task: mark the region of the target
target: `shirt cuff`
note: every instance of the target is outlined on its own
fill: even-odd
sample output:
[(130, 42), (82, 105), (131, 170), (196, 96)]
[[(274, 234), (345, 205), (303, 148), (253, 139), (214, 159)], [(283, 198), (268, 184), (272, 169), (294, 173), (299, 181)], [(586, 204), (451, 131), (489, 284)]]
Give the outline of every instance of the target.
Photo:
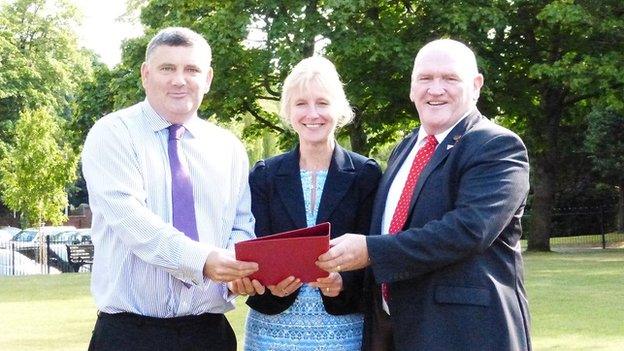
[(186, 283), (198, 286), (201, 286), (205, 284), (203, 273), (206, 260), (211, 250), (210, 247), (193, 241), (191, 241), (182, 249), (182, 254), (180, 268), (182, 275), (179, 279)]
[(227, 286), (227, 283), (221, 283), (222, 289), (222, 295), (223, 299), (227, 302), (232, 302), (238, 295), (230, 291)]

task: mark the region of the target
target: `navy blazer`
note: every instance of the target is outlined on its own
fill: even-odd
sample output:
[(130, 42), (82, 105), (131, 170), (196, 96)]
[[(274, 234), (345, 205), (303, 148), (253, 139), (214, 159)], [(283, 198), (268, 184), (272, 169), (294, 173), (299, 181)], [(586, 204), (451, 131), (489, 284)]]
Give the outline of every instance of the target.
[(388, 282), (391, 295), (389, 307), (396, 349), (408, 351), (419, 350), (493, 350), (530, 350), (528, 305), (523, 279), (523, 264), (520, 245), (521, 229), (520, 222), (529, 188), (529, 166), (526, 148), (518, 136), (488, 120), (476, 111), (458, 123), (440, 144), (419, 177), (410, 206), (409, 215), (403, 230), (394, 236), (381, 234), (381, 221), (389, 188), (398, 170), (417, 140), (417, 129), (397, 146), (390, 158), (387, 169), (380, 183), (374, 206), (370, 235), (367, 240), (372, 272), (377, 283)]
[[(316, 223), (331, 222), (331, 238), (335, 238), (347, 232), (356, 233), (367, 233), (370, 226), (370, 216), (377, 187), (381, 174), (380, 166), (373, 160), (344, 149), (336, 144), (332, 157), (319, 206)], [(252, 211), (256, 221), (255, 232), (258, 237), (295, 229), (307, 227), (305, 208), (299, 165), (299, 148), (297, 147), (289, 152), (258, 162), (251, 171), (249, 179), (252, 198)], [(361, 311), (363, 270), (352, 272), (341, 272), (344, 289), (337, 297), (327, 297), (321, 294), (326, 311), (331, 314), (338, 315), (353, 313)], [(264, 314), (278, 314), (290, 307), (298, 295), (299, 290), (285, 297), (273, 296), (268, 290), (262, 295), (249, 296), (247, 303), (250, 307)]]

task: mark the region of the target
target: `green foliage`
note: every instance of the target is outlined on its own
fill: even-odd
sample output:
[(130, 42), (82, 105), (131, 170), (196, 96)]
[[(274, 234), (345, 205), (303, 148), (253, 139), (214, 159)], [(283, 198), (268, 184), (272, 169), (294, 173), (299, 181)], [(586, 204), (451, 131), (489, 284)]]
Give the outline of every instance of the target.
[(112, 79), (110, 83), (110, 87), (114, 104), (113, 109), (115, 110), (130, 106), (145, 98), (140, 76), (140, 69), (141, 65), (144, 60), (144, 56), (149, 37), (143, 37), (130, 39), (124, 42), (123, 47), (123, 51), (122, 62), (111, 71)]
[(529, 149), (532, 173), (532, 232), (530, 249), (548, 250), (548, 234), (550, 230), (552, 208), (556, 206), (557, 198), (569, 198), (569, 196), (556, 196), (571, 189), (575, 191), (598, 181), (591, 178), (591, 167), (583, 141), (587, 123), (585, 117), (594, 105), (604, 104), (604, 96), (610, 96), (621, 90), (624, 73), (621, 57), (624, 52), (624, 4), (618, 0), (600, 1), (524, 1), (496, 2), (505, 19), (489, 33), (483, 47), (477, 44), (477, 49), (485, 68), (485, 86), (489, 89), (481, 106), (486, 113), (509, 126), (522, 136)]
[(615, 185), (624, 185), (624, 113), (611, 108), (604, 109), (596, 109), (588, 115), (589, 127), (586, 134), (586, 144), (591, 153), (591, 158), (594, 165), (604, 179), (609, 183)]
[(58, 119), (53, 116), (50, 110), (40, 109), (33, 111), (28, 110), (21, 114), (16, 124), (14, 138), (12, 144), (2, 143), (3, 157), (0, 161), (0, 177), (3, 179), (1, 193), (4, 203), (12, 210), (22, 214), (22, 219), (24, 226), (38, 226), (46, 222), (50, 222), (55, 225), (62, 223), (66, 218), (62, 211), (67, 205), (67, 194), (65, 190), (76, 178), (76, 170), (78, 158), (69, 145), (63, 142), (62, 135)]
[[(619, 196), (617, 216), (618, 230), (624, 231), (624, 121), (624, 102), (619, 100), (610, 106), (605, 108), (599, 107), (594, 109), (587, 117), (589, 126), (586, 134), (585, 145), (591, 153), (590, 157), (593, 165), (600, 179), (611, 186), (615, 190), (619, 190)], [(607, 98), (606, 101), (611, 100)]]
[(25, 109), (36, 109), (42, 107), (49, 107), (64, 118), (70, 118), (69, 108), (71, 100), (80, 81), (91, 74), (90, 62), (91, 54), (77, 46), (77, 35), (67, 28), (76, 28), (78, 17), (75, 7), (64, 0), (17, 0), (3, 4), (0, 10), (0, 81), (0, 134), (6, 137), (6, 132), (12, 128), (21, 111)]
[(111, 84), (113, 77), (113, 73), (103, 63), (93, 62), (94, 73), (92, 79), (85, 79), (81, 81), (75, 100), (72, 105), (72, 117), (69, 126), (69, 133), (71, 133), (71, 141), (74, 146), (74, 149), (79, 150), (84, 142), (87, 133), (98, 118), (114, 111), (114, 96)]
[[(38, 223), (46, 218), (57, 223), (61, 218), (56, 214), (66, 201), (66, 197), (57, 188), (63, 189), (73, 176), (62, 175), (75, 173), (75, 157), (64, 143), (58, 144), (63, 157), (67, 157), (65, 164), (53, 158), (59, 156), (40, 154), (53, 147), (47, 144), (27, 143), (28, 139), (43, 140), (47, 143), (53, 139), (58, 142), (67, 137), (77, 151), (80, 147), (86, 132), (94, 117), (109, 110), (111, 91), (106, 85), (107, 72), (96, 63), (94, 54), (78, 46), (77, 35), (72, 29), (77, 28), (81, 16), (69, 0), (16, 0), (2, 3), (0, 10), (0, 88), (0, 140), (4, 141), (3, 147), (5, 151), (1, 161), (5, 170), (1, 183), (5, 185), (3, 198), (11, 203), (10, 207), (23, 212), (29, 223)], [(33, 127), (59, 123), (72, 120), (70, 124), (62, 123), (63, 129), (55, 125), (48, 134), (20, 135), (29, 127), (17, 124), (18, 119), (31, 115), (54, 116), (62, 121), (34, 121)], [(23, 152), (36, 158), (45, 156), (56, 162), (52, 167), (62, 167), (50, 174), (50, 179), (45, 178), (50, 164), (40, 164), (16, 153)], [(44, 183), (40, 185), (15, 183), (16, 179), (31, 173), (35, 175), (39, 174)], [(37, 210), (29, 198), (41, 198)], [(80, 89), (81, 101), (74, 101)], [(92, 66), (98, 74), (94, 81)], [(13, 141), (21, 143), (13, 145)]]

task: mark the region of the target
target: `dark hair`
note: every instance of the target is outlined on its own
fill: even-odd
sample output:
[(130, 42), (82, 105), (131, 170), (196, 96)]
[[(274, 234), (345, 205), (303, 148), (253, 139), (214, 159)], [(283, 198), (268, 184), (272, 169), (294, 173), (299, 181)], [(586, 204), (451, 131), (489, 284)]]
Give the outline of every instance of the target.
[(170, 46), (177, 47), (181, 46), (186, 47), (197, 47), (206, 49), (209, 63), (211, 60), (211, 48), (205, 39), (198, 33), (190, 29), (182, 27), (168, 27), (159, 31), (150, 41), (147, 46), (145, 55), (145, 59), (147, 62), (155, 49), (159, 46)]

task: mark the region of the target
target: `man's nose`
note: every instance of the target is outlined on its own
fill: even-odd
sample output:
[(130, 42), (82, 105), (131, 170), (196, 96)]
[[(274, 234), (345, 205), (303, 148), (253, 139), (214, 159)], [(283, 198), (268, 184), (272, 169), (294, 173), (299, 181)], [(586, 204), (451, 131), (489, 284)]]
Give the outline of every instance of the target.
[(440, 95), (444, 94), (445, 90), (441, 80), (437, 79), (433, 79), (435, 80), (432, 80), (427, 90), (427, 92), (431, 95)]
[(172, 84), (176, 86), (182, 86), (186, 84), (186, 80), (183, 72), (178, 70), (177, 69), (172, 78)]

